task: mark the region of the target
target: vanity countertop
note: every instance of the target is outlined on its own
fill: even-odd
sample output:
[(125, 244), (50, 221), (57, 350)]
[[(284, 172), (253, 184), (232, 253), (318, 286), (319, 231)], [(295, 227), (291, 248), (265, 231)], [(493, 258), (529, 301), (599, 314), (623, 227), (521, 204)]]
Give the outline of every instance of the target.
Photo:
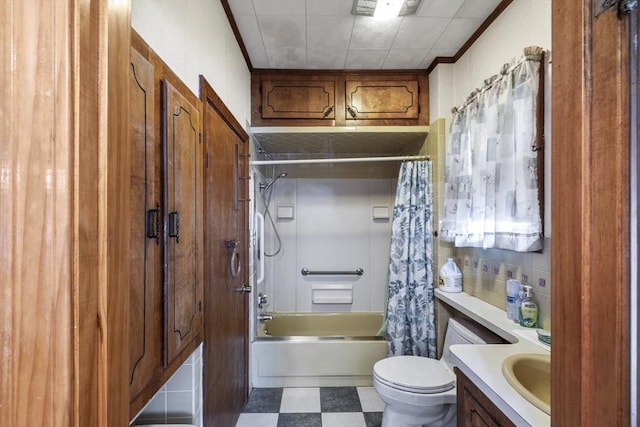
[(513, 354), (532, 353), (550, 354), (550, 348), (537, 340), (535, 329), (531, 329), (522, 327), (507, 318), (506, 312), (466, 293), (448, 293), (435, 289), (436, 298), (472, 319), (512, 344), (463, 345), (454, 345), (450, 348), (454, 364), (506, 415), (518, 426), (530, 426), (539, 427), (550, 426), (550, 417), (525, 399), (512, 387), (508, 384), (502, 372), (502, 364), (505, 358)]

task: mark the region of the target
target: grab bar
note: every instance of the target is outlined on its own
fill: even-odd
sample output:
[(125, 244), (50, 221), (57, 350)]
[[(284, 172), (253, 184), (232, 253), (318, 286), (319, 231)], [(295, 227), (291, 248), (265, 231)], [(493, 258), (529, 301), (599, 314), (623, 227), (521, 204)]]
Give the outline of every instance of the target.
[(258, 256), (258, 276), (256, 280), (256, 284), (260, 284), (264, 281), (265, 273), (265, 251), (264, 247), (265, 243), (264, 241), (265, 237), (264, 228), (264, 217), (261, 213), (257, 212), (255, 214), (255, 226), (257, 235), (256, 242), (257, 247), (258, 251), (257, 258)]
[(313, 275), (356, 275), (361, 276), (364, 274), (364, 270), (362, 268), (358, 268), (354, 271), (311, 271), (304, 267), (301, 271), (302, 276)]

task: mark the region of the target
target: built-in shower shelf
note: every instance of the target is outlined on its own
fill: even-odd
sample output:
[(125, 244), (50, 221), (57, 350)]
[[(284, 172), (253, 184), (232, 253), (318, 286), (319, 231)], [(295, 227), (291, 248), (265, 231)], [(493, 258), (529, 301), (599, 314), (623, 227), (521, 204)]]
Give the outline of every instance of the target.
[[(255, 142), (275, 159), (311, 159), (352, 158), (389, 156), (407, 156), (419, 154), (429, 133), (429, 126), (362, 126), (358, 127), (255, 127), (250, 130)], [(287, 171), (289, 177), (294, 178), (396, 178), (399, 162), (361, 163), (334, 163), (287, 165), (279, 168)], [(255, 153), (254, 160), (265, 160), (264, 156)]]

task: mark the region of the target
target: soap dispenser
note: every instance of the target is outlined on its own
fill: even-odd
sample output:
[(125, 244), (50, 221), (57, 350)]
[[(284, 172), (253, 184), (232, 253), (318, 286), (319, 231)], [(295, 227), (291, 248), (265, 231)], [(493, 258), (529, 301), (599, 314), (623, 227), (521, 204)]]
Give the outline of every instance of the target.
[(537, 326), (538, 320), (538, 307), (532, 297), (531, 292), (531, 286), (525, 285), (523, 287), (524, 293), (524, 297), (520, 300), (519, 307), (519, 313), (520, 325), (526, 327), (532, 328)]

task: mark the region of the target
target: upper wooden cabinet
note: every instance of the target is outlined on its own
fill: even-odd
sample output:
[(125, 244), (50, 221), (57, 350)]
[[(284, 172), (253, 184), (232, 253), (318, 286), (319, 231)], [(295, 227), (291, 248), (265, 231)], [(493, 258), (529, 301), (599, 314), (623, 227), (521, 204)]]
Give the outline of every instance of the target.
[(397, 119), (418, 120), (420, 112), (419, 93), (419, 80), (350, 80), (347, 77), (345, 94), (346, 104), (346, 120), (372, 120)]
[(322, 80), (276, 80), (264, 79), (262, 83), (262, 117), (266, 119), (334, 119), (335, 101), (335, 83), (334, 79)]
[(306, 71), (294, 72), (259, 70), (252, 73), (252, 126), (405, 126), (428, 125), (429, 118), (428, 107), (428, 76), (424, 70), (395, 72)]

